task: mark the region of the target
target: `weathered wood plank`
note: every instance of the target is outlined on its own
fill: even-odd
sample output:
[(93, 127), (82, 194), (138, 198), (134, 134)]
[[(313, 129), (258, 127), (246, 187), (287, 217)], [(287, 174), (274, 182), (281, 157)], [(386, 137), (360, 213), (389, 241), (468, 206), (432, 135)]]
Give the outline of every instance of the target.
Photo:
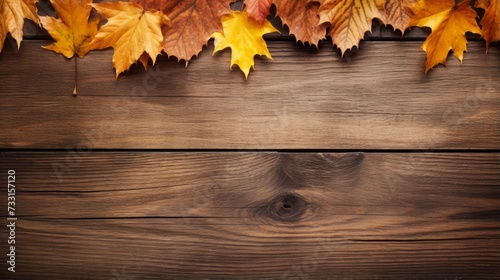
[[(5, 175), (10, 168), (16, 170), (16, 196), (18, 221), (16, 225), (17, 279), (58, 278), (63, 275), (76, 279), (127, 279), (180, 278), (227, 279), (410, 279), (494, 279), (500, 272), (500, 154), (417, 153), (403, 154), (354, 153), (340, 154), (222, 153), (39, 153), (4, 152), (0, 159), (0, 173)], [(6, 205), (6, 185), (1, 185), (1, 204)], [(6, 270), (6, 263), (2, 262), (2, 276)], [(7, 210), (2, 206), (1, 214), (4, 218)]]
[(79, 61), (79, 97), (73, 98), (74, 63), (52, 52), (40, 50), (43, 42), (24, 42), (23, 51), (15, 54), (7, 46), (0, 56), (0, 148), (57, 148), (84, 146), (88, 149), (103, 148), (167, 148), (286, 149), (304, 148), (321, 149), (478, 149), (499, 148), (500, 79), (496, 78), (500, 68), (500, 49), (492, 47), (486, 56), (483, 43), (471, 43), (462, 67), (455, 58), (449, 58), (449, 66), (431, 70), (428, 76), (424, 74), (425, 53), (420, 50), (418, 42), (362, 42), (361, 50), (343, 60), (331, 46), (321, 46), (319, 50), (302, 47), (291, 42), (268, 42), (275, 61), (257, 59), (256, 68), (246, 82), (238, 69), (228, 70), (230, 52), (211, 57), (212, 46), (208, 48), (186, 68), (180, 63), (163, 58), (147, 72), (141, 67), (134, 67), (116, 81), (111, 64), (112, 50), (92, 53)]

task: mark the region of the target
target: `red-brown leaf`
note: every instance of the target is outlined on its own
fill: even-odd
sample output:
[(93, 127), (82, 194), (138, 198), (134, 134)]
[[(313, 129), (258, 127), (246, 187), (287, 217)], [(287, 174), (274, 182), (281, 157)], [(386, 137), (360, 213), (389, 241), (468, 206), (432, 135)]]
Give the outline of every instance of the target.
[(311, 2), (308, 0), (299, 0), (295, 1), (285, 0), (275, 0), (274, 2), (276, 9), (277, 16), (281, 18), (282, 22), (288, 26), (291, 34), (295, 36), (297, 40), (306, 43), (306, 42), (312, 45), (317, 45), (320, 40), (324, 39), (326, 35), (327, 23), (319, 24), (319, 18), (318, 13), (319, 3), (315, 2)]
[(246, 10), (247, 12), (249, 17), (255, 19), (257, 22), (262, 24), (270, 12), (270, 7), (273, 1), (271, 0), (245, 0), (245, 4), (247, 8)]
[(186, 64), (192, 57), (197, 55), (207, 43), (211, 35), (215, 32), (222, 32), (222, 25), (220, 19), (222, 15), (231, 13), (229, 4), (234, 1), (230, 0), (172, 0), (168, 1), (162, 0), (134, 0), (132, 1), (143, 6), (145, 10), (156, 9), (160, 10), (169, 17), (170, 23), (162, 28), (164, 39), (163, 44), (163, 48), (167, 55), (176, 57), (180, 60), (185, 60)]

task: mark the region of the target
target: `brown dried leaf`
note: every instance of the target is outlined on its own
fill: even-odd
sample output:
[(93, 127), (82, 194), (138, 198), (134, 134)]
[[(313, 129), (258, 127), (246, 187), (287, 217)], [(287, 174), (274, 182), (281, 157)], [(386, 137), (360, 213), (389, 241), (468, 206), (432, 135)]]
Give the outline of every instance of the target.
[(164, 12), (171, 20), (169, 25), (162, 28), (163, 36), (163, 48), (167, 55), (176, 57), (180, 60), (185, 60), (186, 64), (192, 57), (197, 55), (207, 43), (213, 33), (222, 31), (222, 25), (220, 19), (222, 15), (231, 13), (229, 4), (234, 1), (230, 0), (195, 0), (175, 1), (153, 0), (132, 0), (134, 2), (142, 5), (145, 10), (158, 9)]
[(385, 23), (393, 26), (395, 30), (400, 30), (403, 34), (410, 19), (414, 14), (411, 8), (418, 0), (386, 0), (384, 7), (386, 17)]
[(266, 18), (270, 13), (270, 8), (273, 1), (271, 0), (245, 0), (245, 4), (247, 8), (246, 10), (247, 12), (249, 17), (255, 19), (257, 22), (262, 24)]
[(295, 1), (283, 0), (275, 0), (274, 3), (276, 7), (276, 14), (281, 18), (282, 22), (288, 26), (291, 34), (295, 36), (297, 40), (306, 43), (313, 45), (317, 45), (319, 41), (325, 38), (328, 25), (328, 23), (319, 24), (319, 18), (318, 13), (319, 3), (315, 2), (310, 2), (310, 0), (299, 0)]

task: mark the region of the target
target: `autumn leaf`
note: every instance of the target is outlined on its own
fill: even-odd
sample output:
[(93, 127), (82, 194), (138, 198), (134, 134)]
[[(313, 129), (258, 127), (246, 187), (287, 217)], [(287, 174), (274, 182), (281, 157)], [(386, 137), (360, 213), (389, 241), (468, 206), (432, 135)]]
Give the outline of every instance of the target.
[(430, 27), (432, 31), (421, 47), (427, 53), (426, 72), (440, 63), (445, 65), (449, 51), (452, 50), (461, 63), (463, 58), (463, 53), (466, 49), (467, 41), (465, 35), (466, 32), (471, 32), (481, 34), (481, 30), (477, 24), (476, 19), (477, 14), (470, 6), (470, 0), (466, 0), (456, 5), (454, 0), (433, 1), (431, 0), (422, 0), (416, 4), (412, 8), (415, 14), (407, 25), (409, 26)]
[(258, 23), (262, 24), (266, 18), (270, 13), (270, 8), (273, 1), (271, 0), (245, 0), (246, 9), (249, 17), (255, 19)]
[(207, 43), (213, 33), (222, 31), (222, 27), (220, 19), (222, 15), (231, 13), (229, 4), (235, 0), (193, 0), (175, 1), (153, 0), (133, 0), (133, 2), (140, 4), (146, 9), (158, 9), (164, 12), (171, 20), (168, 26), (164, 26), (162, 29), (164, 39), (163, 42), (163, 50), (170, 56), (174, 56), (180, 60), (185, 60), (187, 64), (192, 57), (198, 55)]
[(385, 23), (393, 26), (395, 30), (400, 30), (403, 34), (409, 21), (414, 14), (411, 8), (418, 0), (386, 0), (384, 7), (386, 17), (385, 18)]
[(148, 53), (144, 52), (143, 52), (139, 58), (138, 60), (139, 60), (144, 67), (146, 70), (149, 62), (150, 57)]
[(101, 49), (109, 47), (114, 47), (113, 61), (113, 65), (116, 70), (116, 78), (121, 73), (129, 69), (132, 64), (136, 63), (141, 56), (145, 51), (151, 57), (154, 65), (157, 56), (161, 53), (163, 37), (161, 31), (161, 25), (168, 23), (168, 18), (161, 11), (153, 10), (145, 12), (141, 6), (137, 4), (124, 2), (110, 2), (91, 5), (102, 15), (109, 20), (99, 31), (90, 45), (90, 49)]
[(237, 64), (244, 73), (247, 79), (251, 68), (254, 68), (254, 55), (263, 55), (270, 59), (272, 59), (263, 36), (265, 34), (279, 31), (273, 27), (271, 23), (266, 19), (263, 24), (259, 24), (256, 20), (249, 18), (247, 12), (234, 11), (231, 14), (222, 16), (221, 20), (223, 27), (223, 33), (219, 32), (215, 32), (211, 37), (215, 39), (214, 44), (215, 47), (213, 53), (215, 53), (228, 47), (232, 50), (230, 67)]
[(39, 17), (43, 26), (49, 33), (56, 42), (43, 48), (48, 49), (61, 54), (68, 58), (72, 58), (76, 54), (82, 58), (86, 55), (89, 50), (89, 46), (96, 33), (99, 22), (98, 18), (93, 20), (89, 23), (88, 21), (92, 7), (88, 4), (92, 3), (92, 0), (50, 0), (59, 18), (58, 19), (48, 16)]
[(383, 21), (383, 8), (384, 0), (319, 0), (320, 4), (318, 12), (320, 18), (319, 23), (329, 22), (331, 25), (328, 35), (332, 37), (333, 42), (342, 52), (342, 56), (347, 50), (359, 45), (360, 41), (364, 36), (367, 31), (371, 31), (373, 18), (377, 18)]
[(39, 24), (39, 20), (37, 16), (37, 12), (36, 3), (39, 0), (0, 0), (0, 53), (3, 48), (4, 42), (8, 33), (16, 40), (18, 49), (20, 48), (20, 45), (23, 38), (23, 33), (24, 19), (26, 18), (38, 24)]
[[(50, 0), (59, 18), (47, 16), (40, 17), (40, 21), (45, 29), (46, 29), (55, 41), (50, 45), (42, 47), (61, 54), (68, 58), (72, 58), (75, 54), (82, 58), (88, 53), (90, 44), (92, 40), (97, 32), (99, 22), (98, 18), (88, 22), (92, 7), (89, 5), (93, 0)], [(73, 92), (75, 96), (77, 93), (77, 62), (75, 59), (75, 86)]]
[(476, 7), (484, 9), (485, 13), (481, 21), (482, 29), (482, 36), (486, 41), (487, 50), (490, 43), (496, 41), (500, 41), (500, 5), (497, 0), (478, 0), (476, 3)]
[(311, 2), (310, 0), (299, 0), (295, 1), (285, 0), (275, 0), (274, 3), (276, 7), (276, 15), (280, 17), (283, 23), (289, 27), (290, 31), (296, 38), (299, 41), (313, 45), (317, 45), (319, 41), (325, 38), (328, 25), (327, 23), (319, 24), (319, 19), (318, 12), (319, 4), (315, 2)]

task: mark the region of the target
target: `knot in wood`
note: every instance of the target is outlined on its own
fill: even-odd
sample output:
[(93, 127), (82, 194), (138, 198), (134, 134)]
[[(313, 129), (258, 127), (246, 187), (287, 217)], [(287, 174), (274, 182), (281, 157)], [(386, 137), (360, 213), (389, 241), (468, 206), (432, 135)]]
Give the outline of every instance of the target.
[(307, 205), (306, 201), (298, 195), (294, 193), (285, 193), (273, 199), (270, 205), (270, 210), (273, 217), (278, 220), (285, 221), (293, 221), (297, 220), (306, 211)]

